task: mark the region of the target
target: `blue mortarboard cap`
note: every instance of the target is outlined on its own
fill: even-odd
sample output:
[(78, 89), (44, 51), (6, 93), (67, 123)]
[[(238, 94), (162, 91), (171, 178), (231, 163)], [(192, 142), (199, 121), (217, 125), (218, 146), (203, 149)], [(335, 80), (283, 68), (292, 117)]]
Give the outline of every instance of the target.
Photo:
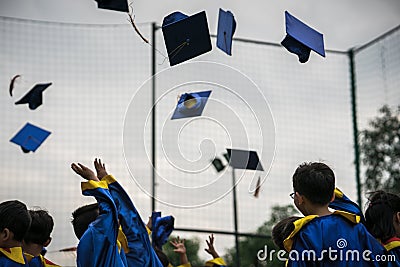
[(188, 16), (187, 15), (182, 13), (178, 11), (177, 11), (175, 12), (174, 12), (165, 17), (164, 17), (162, 25), (162, 27), (164, 27), (172, 23), (179, 21), (183, 19), (188, 18)]
[(297, 54), (301, 63), (304, 63), (308, 61), (311, 50), (312, 50), (324, 57), (325, 57), (324, 43), (323, 39), (323, 35), (305, 24), (290, 14), (289, 12), (285, 11), (286, 29), (287, 34), (285, 38), (281, 43), (288, 51), (292, 53)]
[(210, 51), (212, 49), (206, 14), (205, 10), (189, 17), (179, 12), (175, 12), (164, 18), (162, 29), (165, 43), (169, 59), (170, 65), (171, 66), (175, 65)]
[(151, 216), (152, 222), (152, 226), (154, 226), (156, 219), (161, 217), (161, 212), (159, 212), (153, 211), (152, 214), (152, 218)]
[(37, 84), (26, 94), (19, 100), (15, 103), (16, 105), (21, 104), (27, 104), (28, 102), (30, 110), (34, 110), (38, 107), (43, 104), (43, 98), (42, 94), (45, 89), (49, 87), (53, 83), (47, 83), (43, 84)]
[(152, 227), (152, 243), (154, 247), (162, 248), (163, 245), (167, 242), (168, 238), (174, 229), (174, 217), (172, 216), (167, 216), (163, 217), (157, 217)]
[(258, 156), (256, 152), (254, 151), (245, 150), (233, 149), (227, 149), (229, 159), (229, 163), (233, 168), (240, 169), (244, 169), (255, 170), (264, 171)]
[(40, 145), (44, 142), (51, 133), (51, 132), (47, 131), (29, 123), (28, 123), (9, 141), (21, 146), (22, 150), (26, 153), (31, 152), (29, 151), (35, 152)]
[(219, 48), (229, 55), (231, 55), (232, 41), (233, 36), (236, 28), (236, 22), (233, 15), (230, 11), (225, 11), (221, 9), (219, 9), (218, 29), (217, 32), (217, 47)]
[(210, 89), (209, 91), (205, 91), (193, 93), (186, 93), (182, 95), (181, 96), (171, 119), (171, 120), (183, 118), (201, 116), (202, 113), (209, 97), (212, 91)]
[(111, 10), (123, 12), (129, 12), (129, 8), (127, 0), (95, 0), (98, 4), (98, 8)]

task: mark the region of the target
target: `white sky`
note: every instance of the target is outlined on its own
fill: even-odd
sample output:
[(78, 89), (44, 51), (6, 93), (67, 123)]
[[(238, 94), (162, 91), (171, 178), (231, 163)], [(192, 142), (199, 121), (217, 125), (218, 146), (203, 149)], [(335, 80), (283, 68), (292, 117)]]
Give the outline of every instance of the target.
[[(144, 123), (143, 118), (134, 112), (125, 114), (133, 94), (149, 76), (149, 47), (141, 43), (130, 27), (108, 28), (97, 31), (85, 26), (75, 28), (64, 25), (11, 23), (0, 25), (4, 37), (0, 41), (0, 84), (6, 89), (12, 75), (22, 72), (24, 78), (15, 90), (15, 98), (10, 100), (7, 90), (2, 91), (0, 101), (4, 128), (0, 133), (0, 146), (3, 153), (0, 166), (1, 174), (8, 186), (0, 188), (0, 199), (19, 198), (30, 206), (46, 207), (57, 220), (51, 250), (76, 245), (69, 221), (71, 211), (78, 206), (92, 201), (79, 194), (79, 180), (68, 168), (73, 160), (89, 164), (95, 156), (101, 156), (131, 195), (144, 219), (150, 212), (150, 200), (129, 177), (122, 153), (122, 127), (125, 115), (129, 123)], [(291, 203), (287, 195), (291, 191), (290, 178), (296, 165), (305, 160), (325, 160), (336, 172), (339, 186), (354, 199), (355, 195), (348, 83), (348, 64), (345, 57), (327, 55), (325, 59), (312, 54), (308, 63), (299, 65), (296, 57), (281, 49), (271, 50), (235, 43), (232, 57), (227, 57), (215, 49), (201, 59), (227, 64), (237, 68), (256, 82), (270, 105), (274, 116), (277, 148), (269, 179), (263, 188), (259, 199), (255, 200), (247, 191), (251, 175), (246, 176), (239, 188), (239, 226), (242, 231), (252, 231), (267, 219), (270, 205)], [(147, 1), (133, 2), (137, 23), (155, 21), (160, 25), (164, 16), (177, 10), (190, 15), (206, 9), (211, 33), (215, 33), (218, 8), (232, 10), (237, 22), (236, 37), (248, 38), (279, 43), (284, 37), (284, 11), (286, 10), (324, 34), (326, 48), (344, 50), (365, 43), (400, 24), (400, 4), (398, 0), (376, 1), (369, 0), (337, 1), (204, 1)], [(126, 14), (97, 9), (95, 1), (69, 0), (0, 0), (0, 16), (59, 22), (98, 24), (127, 24)], [(177, 219), (177, 226), (232, 230), (231, 198), (229, 196), (210, 206), (192, 210), (175, 209), (161, 204), (157, 206), (166, 214), (174, 214)], [(196, 129), (182, 131), (183, 154), (194, 161), (210, 144), (202, 141), (214, 131), (215, 153), (220, 153), (225, 134), (207, 122)], [(28, 120), (54, 133), (35, 154), (25, 155), (7, 140)], [(194, 73), (200, 77), (218, 77), (222, 85), (228, 84), (249, 103), (259, 117), (266, 105), (247, 86), (234, 86), (245, 84), (238, 76), (231, 80), (234, 75), (215, 71), (211, 68), (196, 73), (196, 69), (188, 70), (187, 78)], [(12, 104), (16, 97), (37, 81), (53, 81), (54, 85), (45, 92), (44, 105), (34, 112)], [(230, 122), (218, 108), (212, 109), (218, 99), (226, 100), (227, 107), (240, 111), (237, 117), (252, 126), (252, 117), (228, 92), (220, 91), (210, 103), (205, 114), (215, 118), (228, 127)], [(144, 150), (130, 150), (135, 171), (141, 185), (148, 189), (150, 171)], [(161, 174), (177, 183), (196, 184), (197, 180), (192, 180), (169, 166), (159, 146), (159, 165)], [(184, 199), (190, 204), (197, 204), (214, 195), (201, 190), (190, 196), (160, 190), (159, 195), (176, 204)], [(171, 101), (175, 100), (177, 92), (173, 91), (160, 106), (159, 123), (167, 121)], [(169, 80), (167, 76), (158, 86), (159, 96), (170, 88), (164, 84), (180, 82), (179, 72)], [(250, 145), (260, 150), (258, 128), (249, 126)], [(139, 99), (138, 109), (148, 113), (150, 97), (147, 93)], [(138, 131), (133, 130), (130, 141), (135, 145), (148, 142), (148, 137), (136, 138), (137, 133), (143, 133), (141, 126)], [(175, 136), (172, 128), (163, 128), (166, 133), (164, 148), (174, 142)], [(233, 245), (231, 237), (219, 236), (221, 251)], [(265, 134), (260, 142), (266, 147), (271, 146), (271, 139)], [(271, 159), (271, 154), (265, 153), (262, 158), (265, 167)], [(158, 48), (162, 47), (162, 33), (158, 32)], [(204, 174), (211, 176), (216, 174), (211, 170)], [(141, 26), (143, 33), (148, 33), (148, 28)], [(196, 149), (189, 149), (192, 142), (196, 144)], [(120, 49), (108, 50), (116, 44)], [(196, 133), (196, 142), (189, 138)], [(380, 62), (372, 62), (368, 67), (374, 66)], [(306, 94), (313, 95), (312, 103)], [(257, 58), (262, 52), (266, 57)], [(230, 172), (223, 178), (230, 179)]]
[[(296, 1), (290, 0), (257, 0), (243, 1), (221, 0), (198, 0), (194, 1), (180, 0), (148, 0), (144, 1), (136, 0), (133, 4), (136, 16), (136, 22), (156, 22), (160, 25), (163, 17), (172, 12), (179, 10), (187, 14), (193, 14), (206, 9), (209, 22), (210, 29), (216, 29), (217, 14), (219, 8), (231, 10), (235, 16), (237, 23), (237, 28), (235, 36), (273, 42), (280, 42), (284, 36), (284, 11), (286, 10), (325, 35), (325, 48), (344, 50), (364, 43), (380, 35), (384, 32), (400, 24), (400, 2), (396, 0), (386, 0), (382, 1), (374, 0), (337, 0), (333, 1), (307, 0)], [(6, 16), (63, 22), (86, 23), (127, 23), (125, 14), (97, 9), (97, 2), (88, 0), (37, 0), (33, 1), (25, 0), (0, 0), (0, 15)]]

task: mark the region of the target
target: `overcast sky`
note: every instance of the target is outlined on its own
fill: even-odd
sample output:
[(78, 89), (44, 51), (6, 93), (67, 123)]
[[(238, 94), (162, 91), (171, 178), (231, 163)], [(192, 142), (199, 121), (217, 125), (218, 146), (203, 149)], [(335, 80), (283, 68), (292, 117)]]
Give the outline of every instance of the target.
[[(298, 1), (286, 0), (258, 0), (242, 1), (222, 0), (218, 1), (212, 0), (193, 1), (181, 0), (148, 0), (144, 1), (136, 0), (133, 4), (137, 22), (156, 22), (161, 25), (163, 17), (170, 13), (178, 10), (188, 14), (193, 14), (203, 10), (207, 12), (211, 32), (215, 34), (218, 10), (220, 8), (231, 10), (235, 16), (237, 24), (236, 36), (279, 43), (284, 38), (284, 11), (286, 10), (324, 34), (326, 48), (344, 50), (364, 43), (378, 36), (384, 32), (400, 24), (400, 2), (396, 0), (386, 0), (382, 1), (374, 0), (337, 0), (333, 1), (305, 0)], [(0, 15), (6, 16), (63, 22), (86, 23), (127, 23), (126, 15), (122, 13), (97, 9), (97, 2), (89, 0), (37, 0), (33, 1), (25, 0), (0, 0)]]
[[(112, 172), (130, 193), (144, 219), (150, 213), (150, 198), (138, 187), (150, 191), (150, 169), (147, 151), (149, 147), (149, 125), (146, 121), (151, 105), (147, 80), (150, 76), (150, 49), (134, 34), (126, 19), (126, 14), (97, 9), (95, 1), (19, 0), (0, 0), (0, 16), (58, 22), (94, 24), (126, 24), (122, 26), (95, 27), (80, 25), (65, 25), (6, 20), (1, 20), (0, 84), (7, 89), (11, 76), (20, 73), (24, 74), (16, 85), (14, 98), (10, 98), (6, 89), (1, 92), (1, 115), (4, 119), (0, 143), (2, 154), (0, 165), (1, 175), (6, 186), (0, 188), (0, 201), (16, 197), (31, 206), (46, 207), (57, 220), (51, 250), (76, 245), (69, 220), (71, 211), (77, 207), (93, 200), (80, 196), (78, 179), (69, 168), (70, 162), (79, 161), (89, 165), (95, 156), (103, 157)], [(216, 49), (199, 58), (234, 67), (236, 70), (218, 64), (211, 66), (187, 64), (162, 73), (158, 77), (158, 163), (160, 179), (158, 183), (159, 197), (169, 205), (200, 205), (216, 199), (230, 188), (231, 171), (218, 175), (212, 167), (193, 178), (178, 168), (200, 170), (209, 163), (209, 157), (221, 154), (225, 147), (235, 144), (263, 152), (261, 156), (264, 167), (271, 170), (259, 198), (255, 199), (248, 193), (249, 185), (257, 173), (245, 174), (239, 188), (239, 227), (241, 231), (253, 231), (269, 217), (269, 207), (275, 204), (289, 204), (290, 178), (298, 163), (308, 160), (325, 160), (336, 172), (339, 186), (351, 197), (355, 197), (350, 99), (347, 56), (328, 53), (326, 59), (312, 53), (309, 63), (300, 64), (295, 56), (280, 48), (270, 48), (234, 42), (233, 57), (228, 57)], [(377, 1), (365, 0), (339, 1), (177, 1), (145, 1), (133, 2), (137, 23), (156, 22), (160, 25), (164, 16), (177, 10), (190, 15), (206, 9), (211, 33), (215, 33), (218, 8), (232, 10), (237, 22), (236, 37), (248, 38), (279, 43), (285, 35), (284, 14), (286, 10), (324, 34), (326, 48), (344, 50), (365, 43), (400, 24), (400, 4), (399, 0)], [(232, 230), (232, 199), (229, 195), (210, 205), (195, 209), (179, 209), (160, 203), (156, 206), (165, 213), (176, 215), (178, 227), (194, 227), (225, 230)], [(178, 94), (189, 89), (182, 85), (191, 81), (204, 81), (190, 85), (192, 89), (214, 89), (213, 94), (204, 113), (203, 121), (196, 120), (187, 125), (183, 121), (173, 122), (169, 121)], [(53, 133), (36, 153), (24, 154), (9, 140), (27, 120)], [(35, 83), (52, 81), (53, 85), (45, 93), (44, 105), (32, 112), (25, 106), (14, 106), (13, 102)], [(216, 177), (220, 178), (214, 191), (206, 188), (194, 192), (172, 188), (164, 191), (170, 181), (182, 187), (189, 186), (199, 187), (212, 181)], [(218, 236), (221, 251), (233, 245), (232, 237)], [(164, 51), (162, 36), (159, 30), (157, 47)], [(150, 33), (148, 24), (140, 24), (140, 28), (145, 35)], [(168, 69), (168, 63), (157, 66), (158, 70)], [(375, 61), (367, 65), (371, 68), (381, 63)], [(131, 173), (135, 179), (130, 178), (123, 151)], [(158, 65), (163, 61), (158, 54)], [(246, 77), (254, 81), (255, 87)], [(185, 160), (179, 158), (181, 152)]]

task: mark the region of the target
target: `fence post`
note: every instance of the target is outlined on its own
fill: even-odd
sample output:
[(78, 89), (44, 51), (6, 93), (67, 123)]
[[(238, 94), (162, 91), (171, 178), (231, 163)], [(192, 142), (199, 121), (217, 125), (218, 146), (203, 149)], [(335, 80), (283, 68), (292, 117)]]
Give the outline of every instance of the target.
[(359, 135), (357, 119), (356, 96), (356, 82), (355, 69), (354, 54), (354, 50), (350, 49), (348, 52), (350, 67), (351, 99), (352, 114), (353, 130), (354, 152), (354, 156), (355, 156), (354, 160), (355, 168), (356, 179), (357, 191), (357, 199), (358, 205), (362, 208), (361, 190), (360, 171), (360, 155), (358, 135)]
[(156, 76), (155, 78), (156, 71), (156, 56), (155, 58), (156, 50), (156, 33), (157, 27), (155, 21), (152, 24), (152, 41), (151, 39), (152, 45), (151, 71), (152, 79), (152, 139), (151, 137), (152, 143), (152, 194), (151, 203), (152, 211), (156, 210), (155, 204), (156, 190), (156, 139), (156, 107), (155, 102), (156, 96)]

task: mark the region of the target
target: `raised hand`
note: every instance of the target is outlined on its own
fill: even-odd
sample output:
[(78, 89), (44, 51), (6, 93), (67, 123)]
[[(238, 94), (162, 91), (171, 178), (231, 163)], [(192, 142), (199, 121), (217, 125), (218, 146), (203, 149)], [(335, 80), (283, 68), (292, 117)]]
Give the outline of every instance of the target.
[(98, 179), (93, 171), (87, 167), (79, 163), (75, 164), (76, 163), (72, 163), (71, 166), (72, 170), (83, 178), (87, 180), (99, 181), (99, 179)]
[(205, 249), (205, 251), (215, 258), (219, 258), (219, 256), (214, 247), (214, 238), (213, 233), (210, 237), (209, 235), (209, 240), (206, 240), (206, 241), (208, 248)]
[(106, 170), (105, 164), (101, 162), (101, 159), (99, 159), (95, 158), (94, 163), (95, 168), (97, 173), (97, 177), (99, 180), (108, 175), (107, 171)]
[(186, 254), (186, 248), (184, 244), (185, 240), (181, 240), (178, 235), (178, 237), (177, 238), (169, 242), (176, 248), (173, 251), (180, 254)]

